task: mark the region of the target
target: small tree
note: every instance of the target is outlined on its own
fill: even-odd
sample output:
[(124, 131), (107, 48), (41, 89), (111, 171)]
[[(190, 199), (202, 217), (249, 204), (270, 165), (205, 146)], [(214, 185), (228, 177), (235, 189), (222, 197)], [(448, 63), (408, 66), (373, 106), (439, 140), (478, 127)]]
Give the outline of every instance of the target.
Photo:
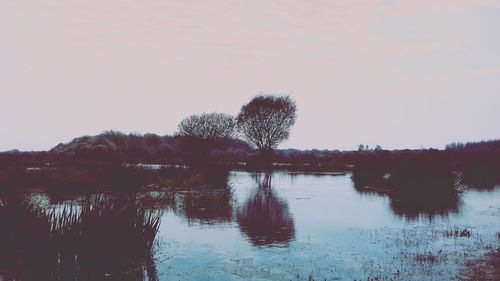
[(295, 101), (289, 96), (259, 95), (252, 99), (249, 103), (243, 106), (236, 119), (238, 128), (248, 142), (257, 149), (261, 151), (272, 151), (282, 142), (288, 139), (291, 127), (295, 124), (297, 110)]
[(223, 145), (224, 142), (234, 136), (235, 128), (235, 123), (234, 119), (231, 115), (220, 113), (204, 113), (200, 115), (192, 115), (182, 120), (178, 126), (178, 135), (185, 137), (186, 143), (188, 143), (192, 152), (197, 152), (206, 157), (210, 154), (212, 150)]

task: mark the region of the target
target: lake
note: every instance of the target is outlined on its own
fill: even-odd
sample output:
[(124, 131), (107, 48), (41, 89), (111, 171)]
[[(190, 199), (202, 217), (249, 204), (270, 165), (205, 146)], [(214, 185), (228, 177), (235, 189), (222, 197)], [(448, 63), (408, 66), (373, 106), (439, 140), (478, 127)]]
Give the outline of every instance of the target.
[[(0, 280), (37, 280), (35, 276), (45, 276), (54, 280), (330, 280), (470, 280), (494, 280), (499, 277), (500, 217), (500, 186), (478, 189), (461, 186), (460, 193), (440, 199), (441, 205), (434, 204), (435, 198), (409, 200), (354, 184), (350, 174), (317, 174), (278, 172), (271, 174), (234, 171), (229, 174), (227, 188), (204, 188), (197, 190), (158, 191), (121, 194), (109, 193), (73, 196), (55, 199), (39, 190), (23, 195), (31, 199), (3, 199), (0, 211), (1, 236), (0, 259)], [(8, 200), (26, 203), (15, 205)]]

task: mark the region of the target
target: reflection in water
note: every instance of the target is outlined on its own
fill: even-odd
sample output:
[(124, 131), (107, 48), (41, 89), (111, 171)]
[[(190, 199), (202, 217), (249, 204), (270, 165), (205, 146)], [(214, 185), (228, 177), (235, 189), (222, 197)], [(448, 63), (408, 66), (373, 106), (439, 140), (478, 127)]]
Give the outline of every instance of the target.
[(240, 229), (249, 239), (252, 244), (256, 246), (287, 246), (289, 242), (293, 240), (295, 235), (294, 221), (289, 211), (287, 202), (283, 199), (274, 194), (271, 184), (272, 174), (266, 173), (262, 178), (262, 174), (255, 174), (254, 179), (258, 185), (243, 206), (237, 211), (237, 219)]
[(159, 227), (160, 213), (146, 208), (136, 201), (135, 197), (125, 198), (115, 198), (103, 196), (93, 197), (85, 200), (82, 204), (72, 204), (46, 211), (28, 199), (22, 201), (3, 198), (0, 210), (0, 271), (5, 275), (0, 277), (7, 280), (158, 280), (153, 255), (153, 244)]
[(420, 215), (432, 219), (436, 216), (446, 217), (451, 213), (458, 213), (460, 201), (457, 185), (455, 181), (456, 175), (450, 170), (444, 167), (430, 164), (410, 164), (401, 166), (394, 170), (390, 179), (391, 190), (390, 197), (392, 210), (398, 215), (411, 219), (417, 219)]
[(411, 220), (415, 220), (421, 217), (425, 217), (431, 220), (435, 218), (436, 216), (445, 217), (452, 213), (458, 213), (461, 201), (457, 192), (445, 192), (428, 189), (430, 190), (415, 191), (415, 190), (407, 192), (405, 191), (399, 191), (390, 193), (390, 205), (393, 212), (399, 216), (404, 217)]
[(232, 191), (228, 188), (222, 188), (214, 189), (209, 188), (205, 189), (202, 189), (186, 193), (180, 196), (182, 205), (176, 209), (176, 213), (185, 217), (190, 222), (194, 221), (205, 224), (214, 224), (227, 222), (231, 221), (233, 212), (232, 205)]
[[(231, 173), (231, 189), (192, 185), (169, 189), (153, 189), (137, 193), (125, 192), (83, 196), (65, 195), (57, 205), (40, 195), (5, 194), (0, 197), (0, 280), (151, 280), (179, 278), (183, 280), (289, 280), (302, 279), (314, 271), (314, 280), (329, 280), (380, 279), (417, 280), (456, 279), (499, 280), (489, 277), (498, 263), (498, 251), (482, 255), (498, 248), (498, 200), (500, 193), (498, 189), (488, 194), (475, 191), (458, 193), (452, 173), (423, 172), (421, 168), (409, 167), (404, 170), (383, 171), (383, 175), (373, 178), (377, 183), (368, 185), (370, 177), (366, 177), (355, 185), (357, 193), (377, 192), (373, 197), (357, 196), (348, 177), (295, 175), (293, 184), (282, 174), (271, 183), (271, 174), (253, 174), (256, 184), (247, 184), (253, 175), (242, 172)], [(397, 216), (411, 218), (443, 216), (458, 209), (461, 215), (442, 220), (413, 222), (401, 220)], [(469, 237), (449, 237), (444, 234), (455, 230), (473, 232)], [(159, 217), (164, 210), (161, 232), (157, 234)], [(198, 177), (191, 177), (180, 182), (199, 182)], [(463, 262), (467, 271), (456, 276)], [(459, 208), (462, 199), (469, 208)], [(252, 196), (244, 197), (247, 191)]]
[(233, 216), (233, 195), (228, 183), (229, 171), (215, 168), (212, 169), (206, 168), (202, 171), (198, 170), (190, 181), (197, 184), (187, 189), (180, 189), (173, 192), (175, 200), (169, 204), (176, 214), (184, 218), (190, 223), (197, 222), (203, 224), (214, 224), (230, 222)]
[(431, 220), (437, 216), (445, 217), (452, 213), (458, 213), (461, 201), (459, 192), (457, 188), (456, 175), (448, 170), (430, 165), (413, 165), (402, 166), (392, 170), (390, 174), (384, 174), (380, 171), (368, 171), (360, 169), (354, 169), (352, 177), (356, 191), (362, 194), (375, 194), (389, 197), (391, 210), (397, 215), (411, 220), (415, 220), (421, 217), (425, 217)]

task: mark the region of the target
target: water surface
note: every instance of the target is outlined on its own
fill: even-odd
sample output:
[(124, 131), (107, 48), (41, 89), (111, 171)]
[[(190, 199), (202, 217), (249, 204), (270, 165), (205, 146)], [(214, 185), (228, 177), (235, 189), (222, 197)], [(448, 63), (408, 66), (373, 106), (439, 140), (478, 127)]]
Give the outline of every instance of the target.
[[(54, 240), (52, 233), (46, 237), (54, 244), (56, 260), (69, 256), (73, 259), (69, 270), (59, 262), (49, 274), (65, 281), (61, 276), (77, 276), (77, 280), (92, 280), (82, 267), (96, 274), (104, 274), (104, 280), (307, 280), (348, 280), (374, 278), (389, 280), (441, 280), (477, 278), (494, 280), (498, 272), (494, 265), (498, 258), (500, 231), (500, 187), (481, 190), (465, 188), (463, 192), (439, 199), (444, 203), (439, 206), (416, 201), (410, 203), (396, 196), (354, 186), (349, 174), (322, 175), (293, 173), (255, 174), (244, 172), (231, 172), (227, 188), (205, 188), (198, 190), (161, 191), (124, 194), (94, 194), (51, 203), (45, 194), (38, 195), (36, 202), (46, 210), (52, 209), (52, 215), (74, 210), (74, 221), (81, 229), (70, 237), (59, 230), (60, 240)], [(0, 259), (0, 279), (29, 280), (29, 274), (19, 274), (30, 269), (4, 266), (10, 261)], [(103, 239), (116, 240), (118, 245), (98, 246), (93, 253), (83, 248), (73, 249), (75, 243), (89, 244)], [(2, 212), (13, 212), (32, 225), (40, 221), (24, 211), (12, 211), (4, 201)], [(95, 265), (84, 267), (89, 262), (82, 257), (96, 256), (116, 270), (103, 269)], [(114, 221), (114, 227), (108, 228), (105, 237), (100, 240), (94, 236), (110, 223), (98, 224), (103, 221)], [(3, 219), (3, 236), (23, 231), (7, 229)], [(121, 249), (120, 259), (111, 253), (100, 253), (99, 249), (111, 252)], [(73, 226), (64, 231), (70, 233), (77, 227)], [(122, 242), (130, 246), (120, 246)], [(3, 244), (2, 254), (6, 252)]]

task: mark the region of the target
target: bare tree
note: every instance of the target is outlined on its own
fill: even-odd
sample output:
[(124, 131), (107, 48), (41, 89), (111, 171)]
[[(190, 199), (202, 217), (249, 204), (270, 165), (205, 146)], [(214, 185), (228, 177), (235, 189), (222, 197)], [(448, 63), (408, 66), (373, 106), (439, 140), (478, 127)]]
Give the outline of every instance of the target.
[(240, 112), (236, 119), (238, 128), (248, 142), (257, 149), (263, 152), (270, 152), (276, 148), (278, 144), (284, 141), (289, 137), (290, 129), (295, 124), (297, 110), (295, 101), (289, 96), (262, 95), (258, 95), (247, 104), (242, 107)]
[(217, 148), (224, 144), (225, 141), (233, 137), (235, 132), (235, 120), (231, 115), (222, 113), (204, 113), (200, 115), (192, 115), (182, 120), (178, 126), (178, 135), (186, 137), (184, 143), (191, 151), (194, 154), (200, 154), (205, 157), (209, 155), (213, 149)]
[(179, 135), (195, 137), (208, 142), (217, 143), (233, 137), (235, 130), (235, 124), (234, 119), (231, 115), (222, 113), (204, 113), (200, 115), (192, 115), (182, 120), (178, 126), (179, 131)]

